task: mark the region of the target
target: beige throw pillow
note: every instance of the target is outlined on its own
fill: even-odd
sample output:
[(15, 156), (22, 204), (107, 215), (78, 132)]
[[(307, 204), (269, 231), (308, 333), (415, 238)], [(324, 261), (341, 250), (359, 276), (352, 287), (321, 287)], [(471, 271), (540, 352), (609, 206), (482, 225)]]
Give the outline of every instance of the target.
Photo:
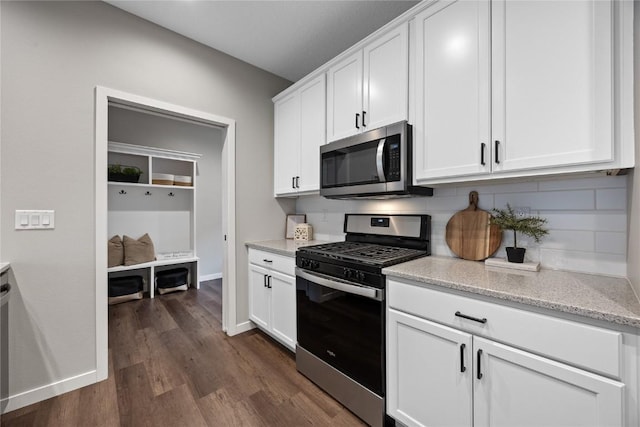
[(122, 240), (119, 235), (114, 235), (108, 242), (108, 267), (113, 267), (122, 265), (124, 262), (124, 249)]
[(125, 235), (123, 239), (124, 247), (124, 264), (128, 266), (146, 262), (154, 261), (156, 258), (153, 243), (149, 235), (145, 234), (137, 240)]

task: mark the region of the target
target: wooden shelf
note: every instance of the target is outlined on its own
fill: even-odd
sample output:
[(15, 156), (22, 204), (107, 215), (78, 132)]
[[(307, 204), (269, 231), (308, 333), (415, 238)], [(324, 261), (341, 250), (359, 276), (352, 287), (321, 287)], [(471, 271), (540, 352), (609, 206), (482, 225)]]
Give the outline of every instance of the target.
[(153, 267), (180, 264), (199, 261), (199, 257), (186, 257), (184, 258), (175, 258), (159, 260), (154, 261), (145, 263), (136, 264), (128, 266), (119, 266), (108, 268), (107, 270), (109, 273), (114, 272), (128, 271)]
[(113, 186), (123, 186), (143, 188), (169, 189), (193, 190), (194, 186), (187, 186), (167, 185), (163, 185), (140, 183), (133, 183), (112, 181), (108, 181), (108, 185)]
[[(155, 248), (158, 259), (154, 261), (127, 266), (123, 265), (107, 268), (108, 274), (115, 276), (122, 276), (132, 272), (143, 276), (148, 282), (147, 286), (150, 298), (154, 298), (156, 273), (171, 266), (186, 266), (190, 271), (190, 285), (199, 289), (199, 259), (196, 253), (196, 216), (195, 212), (196, 198), (197, 160), (202, 156), (198, 154), (108, 141), (108, 163), (129, 165), (141, 168), (144, 182), (129, 182), (107, 181), (109, 200), (108, 223), (110, 235), (141, 235), (148, 232), (156, 242)], [(153, 184), (151, 179), (156, 171), (172, 175), (187, 176), (193, 180), (190, 186)], [(164, 197), (135, 197), (143, 194), (147, 196), (155, 195), (162, 196), (162, 192), (174, 197), (170, 200)], [(192, 248), (188, 251), (175, 252), (174, 248)], [(129, 193), (133, 197), (117, 197)]]

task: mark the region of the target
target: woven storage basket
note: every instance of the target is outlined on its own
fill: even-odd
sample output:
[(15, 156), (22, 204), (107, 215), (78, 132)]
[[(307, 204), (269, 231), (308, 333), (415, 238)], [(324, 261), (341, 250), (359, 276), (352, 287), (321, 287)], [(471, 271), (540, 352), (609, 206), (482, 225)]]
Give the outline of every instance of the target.
[(152, 184), (159, 185), (173, 185), (174, 183), (174, 175), (170, 174), (158, 173), (153, 173), (152, 176)]

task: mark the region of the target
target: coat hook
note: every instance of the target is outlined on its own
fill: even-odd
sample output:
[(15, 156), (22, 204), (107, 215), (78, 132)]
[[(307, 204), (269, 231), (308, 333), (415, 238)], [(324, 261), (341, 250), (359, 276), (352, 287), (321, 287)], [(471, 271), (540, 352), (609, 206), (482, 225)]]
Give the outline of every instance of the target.
[(120, 190), (119, 194), (123, 195), (128, 193), (124, 190)]
[(171, 192), (167, 194), (169, 195), (167, 196), (174, 197), (174, 193), (172, 192)]
[(146, 191), (145, 195), (149, 196), (153, 194), (149, 191)]

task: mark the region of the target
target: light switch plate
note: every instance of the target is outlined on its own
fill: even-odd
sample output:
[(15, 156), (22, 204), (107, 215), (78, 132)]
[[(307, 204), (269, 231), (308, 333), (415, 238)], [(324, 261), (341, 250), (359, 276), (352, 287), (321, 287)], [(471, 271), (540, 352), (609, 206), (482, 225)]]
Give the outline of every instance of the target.
[(36, 230), (53, 229), (55, 223), (54, 219), (55, 215), (55, 210), (15, 210), (15, 230)]

